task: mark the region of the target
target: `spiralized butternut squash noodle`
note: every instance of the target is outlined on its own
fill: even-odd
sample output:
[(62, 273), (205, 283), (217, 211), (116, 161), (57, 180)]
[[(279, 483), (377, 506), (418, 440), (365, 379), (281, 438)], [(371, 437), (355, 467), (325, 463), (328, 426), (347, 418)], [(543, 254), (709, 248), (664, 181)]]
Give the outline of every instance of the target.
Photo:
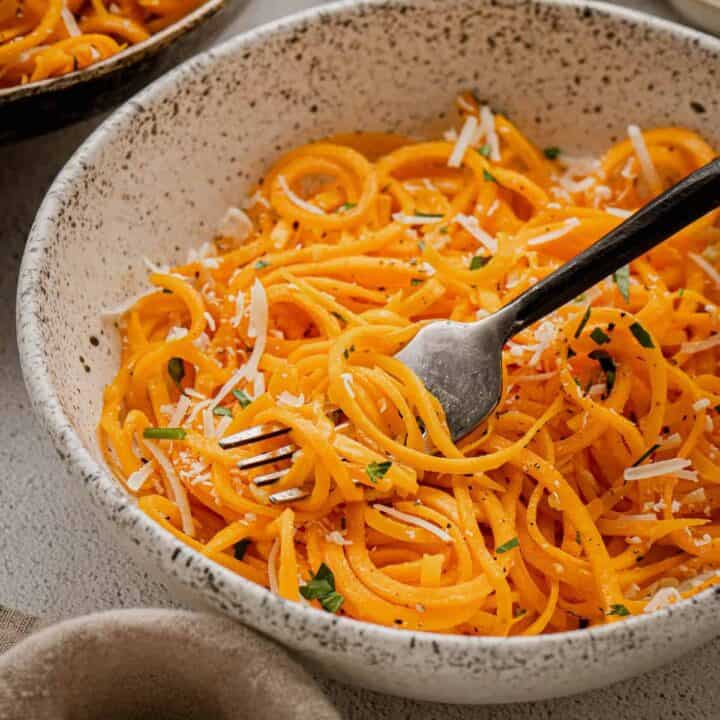
[(60, 76), (82, 69), (111, 57), (127, 47), (146, 40), (153, 34), (172, 24), (202, 4), (203, 0), (113, 0), (107, 3), (102, 0), (0, 0), (0, 89)]
[[(273, 165), (244, 208), (230, 208), (215, 236), (178, 267), (154, 269), (148, 277), (155, 289), (116, 312), (122, 337), (122, 367), (105, 392), (99, 438), (108, 464), (147, 515), (191, 548), (288, 600), (389, 627), (471, 635), (531, 635), (599, 625), (673, 604), (718, 582), (720, 561), (720, 411), (717, 212), (711, 213), (507, 343), (503, 350), (504, 395), (495, 413), (471, 434), (454, 445), (438, 402), (394, 355), (425, 324), (441, 317), (468, 322), (492, 313), (615, 227), (632, 211), (716, 155), (696, 133), (677, 127), (641, 131), (635, 126), (601, 157), (570, 155), (561, 148), (539, 149), (508, 120), (466, 95), (460, 96), (458, 129), (431, 143), (375, 133), (340, 136), (293, 150)], [(222, 450), (218, 440), (258, 424), (289, 427), (291, 433), (251, 445)], [(297, 446), (291, 459), (242, 471), (241, 460), (289, 444)]]

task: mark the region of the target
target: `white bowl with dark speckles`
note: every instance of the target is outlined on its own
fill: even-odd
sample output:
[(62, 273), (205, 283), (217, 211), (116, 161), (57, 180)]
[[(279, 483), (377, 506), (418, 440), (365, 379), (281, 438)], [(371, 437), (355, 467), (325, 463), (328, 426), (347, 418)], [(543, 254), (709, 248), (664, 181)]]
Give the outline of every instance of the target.
[(629, 120), (647, 126), (677, 123), (698, 129), (720, 145), (720, 41), (678, 26), (608, 5), (573, 2), (479, 2), (475, 0), (413, 0), (406, 2), (347, 2), (311, 11), (236, 38), (173, 71), (127, 103), (90, 137), (58, 176), (38, 214), (25, 253), (19, 285), (18, 324), (23, 369), (34, 407), (72, 473), (138, 555), (195, 603), (213, 607), (276, 638), (342, 681), (413, 698), (462, 703), (504, 702), (547, 698), (602, 686), (667, 662), (720, 632), (720, 591), (707, 591), (670, 609), (599, 628), (526, 639), (473, 638), (392, 630), (334, 616), (286, 602), (182, 546), (141, 513), (104, 466), (94, 438), (103, 389), (118, 364), (119, 339), (102, 325), (99, 313), (141, 290), (146, 275), (141, 256), (173, 262), (206, 238), (227, 206), (236, 203), (279, 152), (329, 133), (359, 129), (412, 130), (442, 121), (457, 92), (470, 86), (510, 115), (539, 144), (599, 150), (622, 135)]

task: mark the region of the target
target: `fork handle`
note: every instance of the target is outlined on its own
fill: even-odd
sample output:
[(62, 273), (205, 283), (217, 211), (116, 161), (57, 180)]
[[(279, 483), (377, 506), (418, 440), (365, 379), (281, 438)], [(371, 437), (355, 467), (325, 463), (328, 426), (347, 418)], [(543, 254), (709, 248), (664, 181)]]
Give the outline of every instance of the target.
[(663, 193), (587, 249), (530, 288), (498, 312), (504, 316), (508, 339), (535, 322), (589, 289), (604, 278), (720, 205), (720, 158), (716, 158)]

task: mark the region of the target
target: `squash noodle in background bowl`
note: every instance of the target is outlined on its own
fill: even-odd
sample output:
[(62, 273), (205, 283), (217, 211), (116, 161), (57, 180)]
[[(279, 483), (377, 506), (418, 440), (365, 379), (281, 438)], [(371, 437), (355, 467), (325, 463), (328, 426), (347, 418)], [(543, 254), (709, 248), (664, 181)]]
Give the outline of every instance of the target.
[(77, 71), (115, 55), (128, 46), (142, 42), (195, 9), (204, 0), (120, 0), (106, 6), (102, 0), (83, 1), (50, 0), (46, 3), (36, 0), (4, 0), (0, 5), (0, 88), (35, 82)]

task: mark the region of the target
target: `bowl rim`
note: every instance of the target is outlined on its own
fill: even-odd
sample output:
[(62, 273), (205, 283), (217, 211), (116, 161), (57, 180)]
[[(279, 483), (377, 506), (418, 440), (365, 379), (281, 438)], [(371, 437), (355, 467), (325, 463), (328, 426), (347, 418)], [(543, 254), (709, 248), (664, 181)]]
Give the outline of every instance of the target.
[(0, 107), (26, 97), (58, 91), (108, 75), (120, 68), (133, 65), (148, 55), (161, 50), (180, 37), (190, 32), (197, 26), (217, 13), (227, 4), (234, 0), (203, 0), (202, 4), (183, 17), (137, 44), (132, 45), (98, 63), (92, 64), (83, 69), (59, 76), (20, 85), (16, 85), (0, 89)]
[[(188, 588), (189, 576), (211, 578), (193, 589), (224, 613), (247, 606), (261, 608), (265, 623), (251, 623), (265, 633), (274, 623), (288, 630), (288, 618), (294, 615), (303, 627), (312, 626), (315, 646), (320, 633), (340, 632), (347, 641), (394, 649), (432, 648), (432, 652), (502, 652), (511, 655), (559, 647), (573, 641), (591, 645), (625, 629), (632, 634), (673, 618), (675, 623), (691, 617), (696, 606), (711, 599), (718, 587), (711, 587), (694, 596), (649, 614), (636, 615), (614, 623), (544, 635), (503, 637), (458, 635), (412, 630), (402, 630), (322, 612), (287, 600), (221, 566), (175, 538), (140, 510), (107, 467), (94, 459), (63, 410), (50, 378), (47, 362), (36, 342), (41, 338), (43, 294), (39, 291), (47, 241), (57, 226), (56, 215), (61, 199), (88, 167), (95, 151), (113, 137), (145, 105), (190, 74), (225, 56), (237, 56), (281, 34), (331, 15), (335, 16), (388, 5), (387, 0), (337, 0), (266, 23), (232, 37), (176, 66), (120, 106), (81, 144), (57, 176), (41, 204), (30, 231), (19, 273), (16, 310), (18, 343), (23, 376), (35, 415), (51, 438), (58, 454), (72, 475), (81, 477), (92, 499), (125, 536), (129, 534), (146, 558)], [(613, 17), (701, 46), (720, 57), (720, 40), (688, 26), (600, 0), (526, 0), (527, 4), (588, 11)], [(434, 2), (444, 3), (452, 0), (406, 0), (400, 5), (422, 6)], [(188, 562), (175, 563), (179, 557)]]

